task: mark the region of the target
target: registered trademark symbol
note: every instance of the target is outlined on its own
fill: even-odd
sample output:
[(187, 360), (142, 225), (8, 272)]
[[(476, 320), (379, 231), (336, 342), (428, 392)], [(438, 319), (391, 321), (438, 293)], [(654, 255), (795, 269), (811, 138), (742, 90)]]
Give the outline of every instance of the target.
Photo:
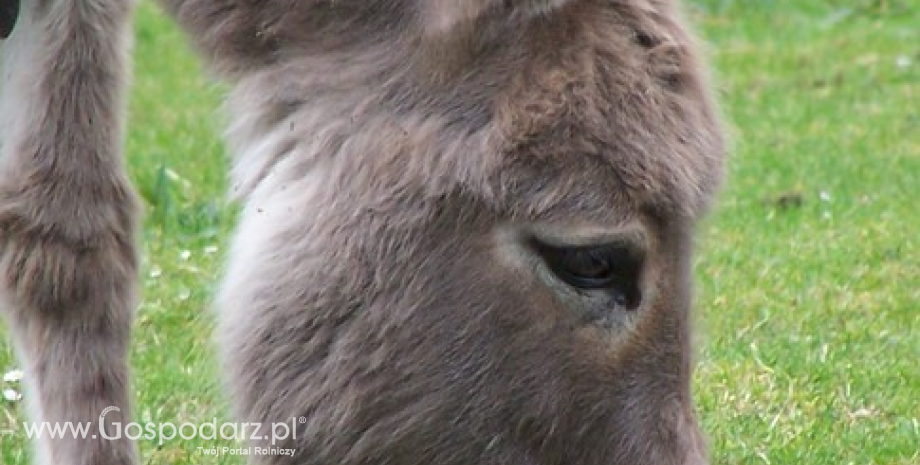
[(300, 418), (299, 416), (299, 422), (300, 424), (304, 424), (308, 421), (307, 420), (305, 416), (301, 416)]

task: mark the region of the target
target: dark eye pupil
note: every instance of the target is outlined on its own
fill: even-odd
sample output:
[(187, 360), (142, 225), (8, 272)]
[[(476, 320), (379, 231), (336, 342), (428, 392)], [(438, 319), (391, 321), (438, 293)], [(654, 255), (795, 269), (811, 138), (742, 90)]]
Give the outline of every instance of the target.
[(641, 298), (639, 284), (642, 262), (642, 254), (629, 244), (610, 244), (570, 247), (550, 245), (534, 240), (533, 247), (544, 260), (551, 271), (562, 281), (574, 288), (585, 291), (606, 291), (616, 305), (626, 307), (637, 307)]
[(609, 261), (609, 257), (604, 255), (593, 249), (562, 249), (559, 254), (557, 264), (560, 270), (564, 270), (573, 276), (577, 276), (586, 280), (603, 280), (611, 277), (612, 271)]

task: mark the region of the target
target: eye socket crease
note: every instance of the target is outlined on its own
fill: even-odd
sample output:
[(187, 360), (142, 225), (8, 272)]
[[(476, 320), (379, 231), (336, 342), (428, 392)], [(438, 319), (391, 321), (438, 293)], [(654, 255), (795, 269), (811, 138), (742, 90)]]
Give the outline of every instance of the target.
[(529, 241), (529, 246), (543, 261), (556, 278), (580, 293), (602, 293), (609, 297), (611, 306), (622, 310), (635, 310), (640, 307), (643, 297), (641, 287), (642, 270), (645, 262), (644, 250), (630, 241), (618, 240), (593, 244), (583, 244), (572, 246), (550, 244), (532, 236)]

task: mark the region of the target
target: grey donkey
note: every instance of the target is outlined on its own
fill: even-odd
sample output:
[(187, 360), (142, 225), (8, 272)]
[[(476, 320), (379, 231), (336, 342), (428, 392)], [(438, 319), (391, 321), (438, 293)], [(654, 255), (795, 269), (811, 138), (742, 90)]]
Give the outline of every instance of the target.
[[(694, 224), (704, 215), (722, 177), (724, 135), (699, 48), (672, 0), (160, 0), (216, 75), (228, 84), (232, 193), (243, 208), (222, 287), (216, 299), (216, 338), (236, 419), (264, 426), (248, 446), (294, 449), (293, 455), (260, 455), (250, 462), (265, 465), (697, 465), (706, 463), (705, 447), (691, 399), (691, 260)], [(131, 0), (22, 0), (2, 0), (2, 31), (13, 31), (2, 44), (2, 107), (0, 113), (0, 302), (27, 377), (32, 421), (91, 422), (112, 405), (104, 423), (131, 421), (126, 356), (135, 301), (137, 202), (125, 173), (122, 150)], [(125, 465), (138, 463), (136, 448), (128, 439), (45, 439), (37, 444), (36, 464)], [(292, 434), (279, 440), (266, 426), (302, 417)]]

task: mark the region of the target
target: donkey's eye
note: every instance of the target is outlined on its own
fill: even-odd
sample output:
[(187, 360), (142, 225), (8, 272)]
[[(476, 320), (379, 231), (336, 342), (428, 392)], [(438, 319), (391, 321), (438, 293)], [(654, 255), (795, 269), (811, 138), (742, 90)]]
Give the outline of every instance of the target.
[(636, 308), (642, 300), (639, 285), (643, 254), (630, 244), (615, 243), (583, 246), (561, 246), (551, 245), (535, 240), (533, 247), (556, 277), (573, 288), (583, 291), (601, 291), (609, 294), (616, 305), (627, 308)]

